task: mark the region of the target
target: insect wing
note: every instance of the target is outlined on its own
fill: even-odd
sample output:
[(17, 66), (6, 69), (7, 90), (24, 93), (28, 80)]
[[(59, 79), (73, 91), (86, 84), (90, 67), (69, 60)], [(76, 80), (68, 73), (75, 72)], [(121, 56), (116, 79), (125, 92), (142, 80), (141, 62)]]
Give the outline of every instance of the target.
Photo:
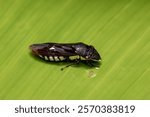
[(76, 55), (74, 48), (70, 47), (72, 46), (66, 45), (64, 45), (54, 44), (50, 46), (49, 49), (49, 54), (55, 56), (71, 56)]

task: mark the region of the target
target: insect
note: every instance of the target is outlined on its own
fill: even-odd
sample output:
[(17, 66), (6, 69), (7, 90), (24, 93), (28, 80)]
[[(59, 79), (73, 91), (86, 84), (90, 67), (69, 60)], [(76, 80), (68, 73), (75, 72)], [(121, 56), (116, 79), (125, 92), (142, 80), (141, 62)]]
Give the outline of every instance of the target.
[[(33, 44), (29, 46), (33, 54), (45, 60), (50, 61), (55, 61), (53, 62), (62, 61), (74, 61), (73, 64), (76, 64), (80, 62), (81, 61), (83, 61), (87, 63), (87, 65), (92, 66), (93, 66), (92, 61), (96, 61), (97, 62), (101, 60), (101, 58), (99, 54), (96, 49), (93, 46), (80, 42), (76, 43), (49, 43), (37, 44)], [(72, 64), (65, 66), (68, 67), (72, 65)], [(65, 67), (61, 69), (62, 71)]]

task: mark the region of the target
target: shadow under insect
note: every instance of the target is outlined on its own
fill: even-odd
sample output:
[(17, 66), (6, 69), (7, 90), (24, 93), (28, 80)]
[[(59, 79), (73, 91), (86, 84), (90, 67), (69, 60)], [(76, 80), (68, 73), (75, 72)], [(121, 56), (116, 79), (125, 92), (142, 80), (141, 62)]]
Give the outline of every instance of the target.
[(30, 55), (34, 60), (45, 63), (45, 64), (49, 64), (54, 65), (61, 66), (60, 70), (62, 71), (63, 70), (71, 66), (71, 67), (80, 68), (82, 67), (86, 69), (89, 69), (97, 67), (99, 68), (101, 65), (101, 61), (94, 61), (90, 60), (92, 61), (80, 60), (81, 59), (75, 60), (69, 60), (69, 59), (62, 61), (55, 61), (45, 60), (42, 58), (36, 55), (35, 55), (31, 52), (30, 51)]

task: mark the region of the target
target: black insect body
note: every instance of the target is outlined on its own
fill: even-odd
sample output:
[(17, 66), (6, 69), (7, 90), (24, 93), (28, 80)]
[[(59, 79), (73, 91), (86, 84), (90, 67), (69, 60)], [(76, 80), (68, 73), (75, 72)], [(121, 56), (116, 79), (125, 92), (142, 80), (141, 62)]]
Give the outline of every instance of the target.
[[(77, 61), (74, 63), (79, 63), (81, 61), (87, 61), (85, 62), (89, 65), (93, 65), (91, 63), (91, 61), (95, 61), (97, 62), (101, 60), (101, 58), (99, 54), (93, 46), (89, 45), (79, 42), (80, 43), (69, 43), (65, 44), (61, 43), (50, 43), (36, 44), (30, 45), (30, 49), (31, 49), (33, 54), (40, 57), (45, 60), (52, 61)], [(67, 66), (65, 67), (67, 67), (71, 65), (73, 64), (71, 64)]]

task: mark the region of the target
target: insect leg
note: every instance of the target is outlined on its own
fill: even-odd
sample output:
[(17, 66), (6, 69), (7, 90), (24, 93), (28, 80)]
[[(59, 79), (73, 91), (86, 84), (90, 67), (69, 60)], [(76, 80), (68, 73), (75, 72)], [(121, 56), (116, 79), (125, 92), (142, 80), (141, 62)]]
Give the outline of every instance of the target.
[(76, 59), (75, 62), (68, 65), (62, 68), (61, 67), (61, 71), (62, 71), (66, 68), (76, 64), (79, 64), (80, 60), (79, 62), (79, 59)]
[(93, 65), (92, 62), (87, 60), (86, 63), (88, 66), (93, 67), (94, 67), (94, 63)]
[(86, 64), (91, 67), (98, 67), (99, 68), (100, 67), (100, 63), (98, 62), (96, 62), (88, 60), (84, 62), (86, 63)]

